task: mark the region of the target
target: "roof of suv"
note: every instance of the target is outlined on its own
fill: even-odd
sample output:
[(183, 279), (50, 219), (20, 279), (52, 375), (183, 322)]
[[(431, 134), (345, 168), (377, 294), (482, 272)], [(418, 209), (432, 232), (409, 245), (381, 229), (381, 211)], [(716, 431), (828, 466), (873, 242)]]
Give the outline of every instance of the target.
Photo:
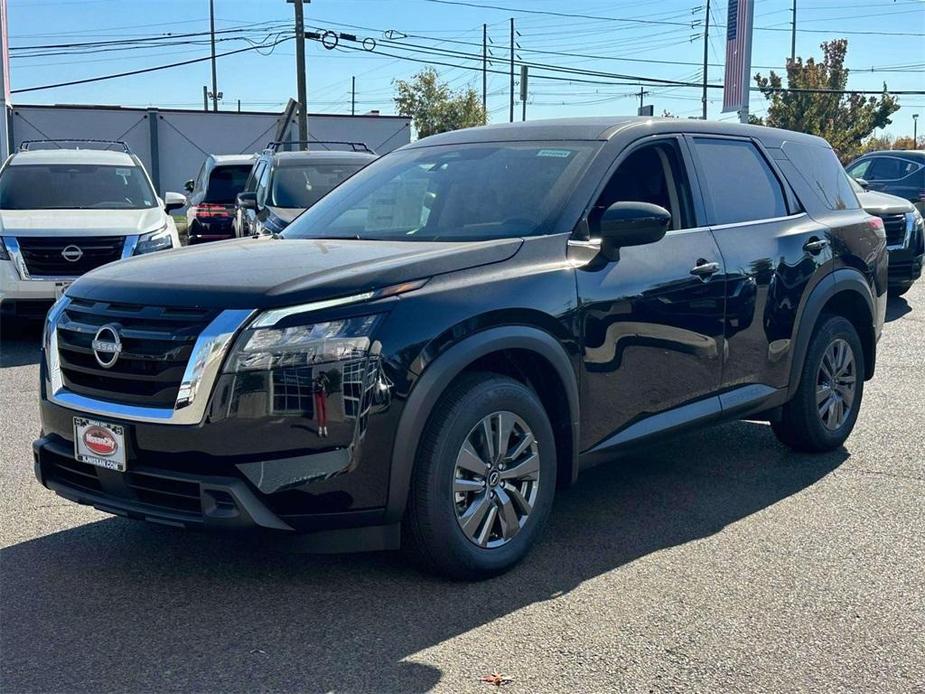
[(365, 152), (342, 151), (332, 150), (312, 150), (308, 151), (292, 151), (276, 152), (274, 156), (281, 162), (286, 161), (309, 159), (313, 161), (323, 161), (331, 163), (336, 162), (343, 162), (370, 161), (378, 158), (376, 155)]
[(216, 166), (233, 165), (243, 165), (252, 164), (256, 157), (254, 154), (230, 155), (214, 155), (209, 155), (215, 164)]
[(925, 151), (919, 150), (877, 150), (864, 153), (858, 158), (863, 158), (873, 156), (898, 156), (919, 161), (925, 163)]
[(623, 116), (549, 119), (521, 122), (496, 124), (448, 132), (424, 138), (404, 147), (410, 148), (449, 144), (498, 141), (607, 140), (620, 132), (628, 130), (646, 130), (652, 134), (684, 132), (702, 134), (735, 135), (753, 137), (762, 140), (765, 144), (778, 146), (784, 140), (798, 140), (828, 147), (824, 139), (815, 136), (763, 126), (688, 119)]
[(136, 166), (137, 162), (130, 154), (119, 151), (84, 149), (63, 149), (31, 150), (17, 152), (11, 157), (10, 166), (36, 164), (78, 164), (124, 166)]

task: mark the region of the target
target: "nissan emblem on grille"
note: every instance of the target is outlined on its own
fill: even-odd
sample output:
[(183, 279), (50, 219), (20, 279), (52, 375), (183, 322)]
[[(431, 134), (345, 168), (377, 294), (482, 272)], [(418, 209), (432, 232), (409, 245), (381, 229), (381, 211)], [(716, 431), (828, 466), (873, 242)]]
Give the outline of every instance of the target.
[(69, 262), (77, 262), (82, 258), (83, 252), (81, 248), (73, 244), (71, 244), (62, 249), (61, 254), (62, 257)]
[(122, 350), (122, 345), (119, 336), (117, 324), (107, 324), (100, 327), (97, 331), (91, 345), (95, 359), (104, 368), (111, 368), (116, 362)]

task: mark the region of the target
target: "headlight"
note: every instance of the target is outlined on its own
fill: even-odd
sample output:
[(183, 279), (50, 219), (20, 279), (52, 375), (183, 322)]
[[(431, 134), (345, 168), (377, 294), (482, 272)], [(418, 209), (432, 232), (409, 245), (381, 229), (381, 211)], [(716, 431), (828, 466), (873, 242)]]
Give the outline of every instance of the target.
[[(317, 364), (366, 357), (371, 343), (370, 336), (382, 314), (346, 318), (339, 320), (278, 327), (251, 327), (243, 331), (239, 337), (224, 371), (235, 373), (251, 371), (264, 371), (279, 368), (310, 366)], [(292, 316), (281, 322), (291, 323), (299, 317)], [(259, 326), (261, 322), (259, 317), (251, 324)]]
[(10, 257), (5, 245), (4, 240), (1, 236), (0, 239), (0, 260), (10, 260)]
[(923, 223), (923, 219), (917, 208), (912, 211), (905, 213), (906, 227), (907, 232), (911, 232), (916, 226)]
[(139, 255), (157, 251), (169, 249), (173, 247), (173, 238), (166, 223), (162, 228), (156, 231), (140, 235), (135, 247), (134, 255)]

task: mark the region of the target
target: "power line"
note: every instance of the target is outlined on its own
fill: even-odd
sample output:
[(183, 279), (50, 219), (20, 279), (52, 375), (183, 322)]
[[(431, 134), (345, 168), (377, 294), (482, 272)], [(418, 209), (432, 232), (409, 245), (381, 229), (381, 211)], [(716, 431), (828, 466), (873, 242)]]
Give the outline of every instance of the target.
[[(550, 10), (537, 10), (521, 8), (515, 8), (490, 4), (480, 4), (463, 0), (425, 0), (423, 1), (439, 4), (464, 6), (485, 9), (492, 9), (509, 12), (545, 15), (561, 17), (572, 19), (579, 18), (616, 22), (681, 26), (689, 28), (690, 23), (661, 20), (634, 18), (622, 18), (574, 13), (557, 12)], [(808, 33), (834, 33), (850, 35), (912, 36), (925, 36), (923, 32), (897, 32), (863, 31), (820, 29), (799, 29), (798, 31)], [(754, 30), (778, 32), (782, 31), (789, 32), (788, 28), (764, 27), (754, 27)], [(714, 28), (726, 28), (719, 25)]]
[[(158, 66), (70, 81), (10, 90), (13, 93), (23, 93), (96, 82), (158, 71), (187, 65), (212, 60), (211, 55), (207, 56)], [(268, 45), (258, 45), (217, 54), (216, 58), (257, 50), (261, 48), (272, 48), (295, 37), (283, 37)]]

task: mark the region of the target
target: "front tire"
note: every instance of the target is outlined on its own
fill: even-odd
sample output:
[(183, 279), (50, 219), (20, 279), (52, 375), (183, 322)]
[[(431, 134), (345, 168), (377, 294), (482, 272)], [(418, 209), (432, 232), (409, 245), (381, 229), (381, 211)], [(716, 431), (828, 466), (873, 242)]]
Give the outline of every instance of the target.
[(424, 568), (454, 579), (478, 580), (502, 573), (523, 559), (539, 536), (550, 512), (556, 484), (556, 453), (552, 427), (540, 400), (530, 388), (510, 378), (491, 374), (473, 374), (462, 377), (444, 394), (432, 412), (421, 441), (413, 473), (407, 511), (403, 524), (403, 545)]
[(865, 369), (863, 348), (856, 330), (849, 320), (841, 316), (823, 316), (815, 329), (802, 370), (800, 384), (794, 397), (784, 406), (781, 418), (772, 423), (772, 429), (779, 440), (795, 450), (806, 452), (823, 452), (833, 450), (841, 446), (853, 430), (862, 401)]

